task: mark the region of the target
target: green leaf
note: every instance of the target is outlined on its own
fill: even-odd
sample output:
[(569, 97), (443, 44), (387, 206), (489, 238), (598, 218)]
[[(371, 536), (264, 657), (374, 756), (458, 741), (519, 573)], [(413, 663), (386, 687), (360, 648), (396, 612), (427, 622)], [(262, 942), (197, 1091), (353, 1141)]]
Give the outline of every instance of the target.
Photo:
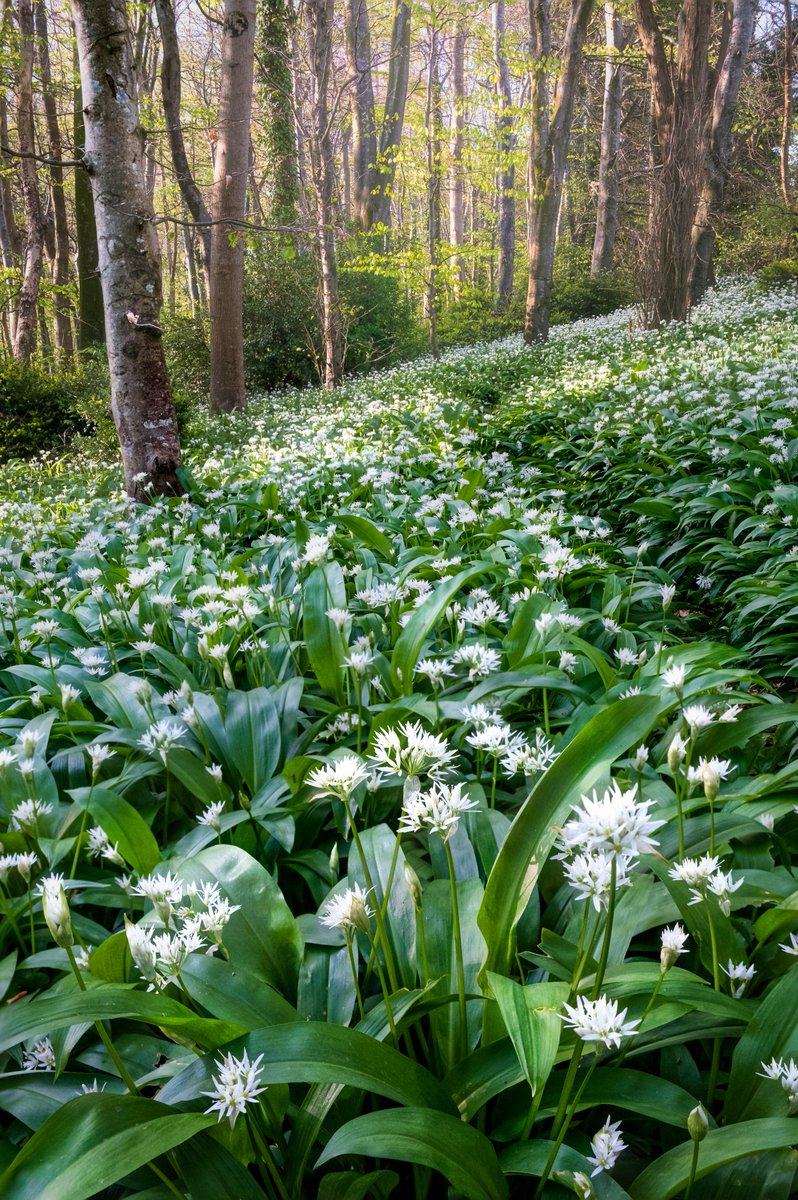
[(348, 513), (336, 513), (335, 522), (342, 525), (355, 535), (356, 541), (370, 546), (378, 552), (382, 558), (392, 561), (394, 557), (394, 549), (391, 543), (384, 533), (380, 531), (372, 521), (365, 517)]
[(321, 688), (339, 703), (343, 703), (344, 663), (345, 653), (342, 635), (325, 613), (332, 607), (347, 608), (346, 588), (341, 566), (334, 561), (314, 568), (303, 584), (303, 632), (309, 660)]
[(793, 968), (772, 985), (758, 1005), (756, 1012), (734, 1050), (731, 1066), (724, 1116), (727, 1122), (760, 1116), (777, 1115), (784, 1112), (785, 1095), (778, 1083), (759, 1077), (762, 1062), (768, 1063), (772, 1058), (798, 1057), (798, 1024), (795, 1019), (798, 1008), (798, 969)]
[[(798, 1139), (798, 1128), (795, 1121), (788, 1118), (766, 1118), (734, 1124), (710, 1131), (700, 1145), (696, 1175), (699, 1180), (719, 1167), (765, 1151), (794, 1145)], [(629, 1189), (632, 1200), (670, 1200), (684, 1189), (690, 1177), (693, 1141), (687, 1140), (654, 1161), (639, 1175)]]
[[(317, 1022), (300, 1021), (291, 1025), (284, 1024), (254, 1031), (226, 1048), (235, 1054), (246, 1048), (251, 1058), (264, 1054), (261, 1073), (264, 1083), (330, 1083), (357, 1088), (383, 1096), (399, 1104), (421, 1106), (438, 1114), (456, 1114), (456, 1108), (448, 1093), (429, 1071), (393, 1048), (353, 1029)], [(183, 1070), (165, 1085), (159, 1094), (160, 1101), (173, 1105), (193, 1099), (209, 1088), (216, 1061), (214, 1055), (208, 1055)]]
[(103, 828), (112, 846), (118, 843), (119, 851), (139, 875), (145, 875), (150, 873), (160, 860), (161, 856), (157, 842), (150, 828), (137, 810), (119, 795), (108, 788), (96, 786), (92, 789), (87, 787), (72, 790), (70, 793), (82, 810), (88, 808), (91, 819)]
[(220, 1200), (227, 1197), (233, 1197), (237, 1200), (266, 1200), (266, 1195), (243, 1165), (211, 1134), (201, 1133), (193, 1138), (190, 1143), (179, 1146), (174, 1153), (176, 1164), (190, 1191), (191, 1200)]
[(479, 562), (460, 572), (448, 581), (437, 586), (434, 591), (413, 614), (397, 640), (392, 654), (392, 677), (396, 686), (405, 695), (411, 694), (413, 689), (413, 671), (424, 643), (430, 631), (457, 593), (470, 581), (486, 571), (496, 572), (496, 563)]
[(72, 1100), (46, 1121), (24, 1146), (0, 1180), (0, 1192), (5, 1200), (83, 1200), (96, 1194), (214, 1123), (214, 1117), (203, 1114), (177, 1113), (156, 1102), (139, 1097), (90, 1094)]
[(643, 741), (660, 711), (659, 700), (643, 696), (634, 696), (613, 703), (590, 720), (544, 774), (514, 819), (488, 878), (478, 922), (488, 945), (487, 969), (502, 975), (509, 975), (515, 928), (537, 883), (540, 872), (556, 839), (555, 827), (561, 824), (582, 792), (587, 791), (608, 775), (612, 763), (632, 747)]
[(301, 939), (295, 920), (278, 887), (266, 869), (244, 850), (236, 846), (218, 845), (208, 848), (174, 866), (185, 882), (215, 881), (233, 904), (240, 905), (224, 929), (224, 943), (233, 964), (274, 986), (291, 1002), (295, 999), (301, 952)]
[(234, 966), (220, 958), (200, 953), (188, 955), (181, 968), (181, 980), (190, 996), (215, 1017), (232, 1022), (247, 1030), (269, 1025), (294, 1022), (298, 1019), (297, 1011), (275, 988), (238, 966)]
[[(505, 1175), (542, 1176), (554, 1145), (552, 1141), (537, 1140), (521, 1142), (508, 1147), (499, 1156), (500, 1167)], [(558, 1150), (552, 1173), (553, 1180), (562, 1173), (567, 1178), (577, 1172), (590, 1176), (594, 1165), (587, 1158), (565, 1143)], [(596, 1200), (628, 1200), (628, 1193), (606, 1173), (602, 1173), (592, 1180)]]
[(4, 998), (10, 987), (13, 980), (17, 961), (18, 953), (15, 949), (0, 962), (0, 1001)]
[(127, 1019), (144, 1022), (175, 1031), (182, 1036), (195, 1039), (202, 1046), (214, 1048), (241, 1035), (245, 1031), (239, 1026), (229, 1022), (199, 1017), (188, 1008), (164, 996), (136, 990), (133, 985), (90, 983), (87, 992), (76, 990), (56, 996), (47, 994), (0, 1009), (0, 1052), (30, 1038), (47, 1035), (71, 1025), (98, 1020)]
[(538, 983), (522, 986), (508, 978), (487, 972), (487, 981), (499, 1007), (504, 1023), (532, 1092), (532, 1097), (545, 1084), (556, 1060), (562, 1026), (560, 1016), (563, 1004), (570, 992), (568, 985), (555, 983)]
[(439, 1171), (467, 1200), (501, 1200), (508, 1195), (508, 1188), (491, 1143), (479, 1130), (445, 1114), (423, 1108), (408, 1108), (370, 1113), (356, 1118), (336, 1130), (316, 1164), (317, 1168), (339, 1156), (355, 1154), (413, 1163)]
[(361, 1175), (351, 1171), (333, 1172), (324, 1176), (319, 1185), (318, 1200), (364, 1200), (369, 1196), (380, 1197), (380, 1200), (386, 1200), (399, 1184), (399, 1176), (394, 1171), (380, 1170)]
[(281, 739), (278, 709), (271, 693), (265, 688), (256, 688), (247, 692), (236, 691), (227, 693), (227, 703), (224, 721), (232, 764), (244, 780), (253, 795), (272, 778), (280, 757)]

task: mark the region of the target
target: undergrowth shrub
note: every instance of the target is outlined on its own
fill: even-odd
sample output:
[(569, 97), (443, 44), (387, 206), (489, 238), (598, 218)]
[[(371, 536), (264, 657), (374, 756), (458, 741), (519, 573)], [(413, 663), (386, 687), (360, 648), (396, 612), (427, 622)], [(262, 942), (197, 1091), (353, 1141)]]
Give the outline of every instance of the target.
[(92, 421), (79, 410), (76, 395), (78, 389), (76, 379), (50, 375), (37, 365), (20, 363), (10, 359), (0, 364), (0, 459), (29, 458), (41, 452), (63, 449), (77, 433), (90, 433)]

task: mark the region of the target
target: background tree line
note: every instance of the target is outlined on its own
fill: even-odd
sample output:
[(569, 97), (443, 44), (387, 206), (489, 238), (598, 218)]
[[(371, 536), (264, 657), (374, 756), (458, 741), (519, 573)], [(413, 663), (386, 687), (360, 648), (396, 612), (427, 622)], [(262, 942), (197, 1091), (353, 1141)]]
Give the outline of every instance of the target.
[(246, 405), (246, 388), (318, 380), (333, 388), (348, 369), (387, 364), (423, 350), (523, 329), (528, 343), (546, 340), (552, 319), (600, 313), (635, 298), (648, 324), (684, 319), (720, 269), (754, 269), (795, 255), (796, 213), (795, 95), (796, 17), (789, 0), (620, 0), (352, 0), (3, 0), (0, 60), (0, 330), (0, 452), (42, 448), (72, 420), (75, 395), (109, 390), (129, 491), (136, 496), (180, 489), (178, 416), (187, 403), (207, 394), (212, 410), (231, 411)]

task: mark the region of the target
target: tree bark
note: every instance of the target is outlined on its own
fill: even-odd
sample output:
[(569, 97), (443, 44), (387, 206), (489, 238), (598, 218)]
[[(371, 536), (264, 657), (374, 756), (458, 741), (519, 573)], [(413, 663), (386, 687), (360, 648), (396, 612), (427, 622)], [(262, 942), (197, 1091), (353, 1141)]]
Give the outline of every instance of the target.
[(181, 106), (181, 62), (174, 7), (171, 0), (154, 0), (161, 40), (161, 91), (172, 160), (176, 181), (183, 201), (194, 222), (198, 223), (206, 282), (210, 284), (211, 238), (210, 214), (192, 173), (186, 152), (182, 129)]
[(369, 19), (367, 0), (345, 0), (344, 11), (348, 73), (353, 81), (350, 94), (352, 137), (353, 193), (354, 216), (361, 228), (367, 232), (372, 224), (376, 198), (372, 193), (377, 156), (377, 134), (375, 121)]
[(289, 0), (259, 0), (256, 59), (263, 121), (263, 142), (268, 174), (268, 216), (278, 224), (289, 225), (296, 221), (298, 197), (297, 139), (292, 101), (292, 65), (291, 32), (294, 21), (293, 9)]
[[(76, 261), (78, 285), (77, 344), (79, 353), (94, 345), (102, 345), (106, 342), (102, 287), (100, 280), (96, 222), (91, 182), (86, 171), (78, 170), (74, 172), (75, 208)], [(73, 139), (76, 157), (81, 157), (85, 147), (85, 126), (83, 112), (83, 100), (77, 44), (75, 48), (75, 74)]]
[(112, 393), (112, 409), (121, 448), (126, 490), (135, 499), (145, 501), (156, 495), (182, 493), (178, 472), (181, 460), (177, 423), (160, 333), (161, 285), (160, 253), (144, 176), (144, 136), (139, 120), (135, 71), (128, 30), (126, 0), (70, 0), (77, 38), (83, 96), (87, 98), (84, 114), (86, 135), (86, 159), (94, 197)]
[(408, 0), (394, 0), (393, 18), (384, 113), (372, 188), (374, 195), (373, 223), (390, 229), (391, 221), (391, 204), (397, 154), (401, 141), (409, 79), (411, 12), (411, 6)]
[(718, 74), (712, 102), (704, 164), (702, 185), (692, 231), (692, 269), (690, 281), (690, 299), (692, 304), (699, 303), (712, 279), (715, 235), (713, 222), (722, 208), (733, 145), (732, 131), (738, 98), (753, 31), (754, 15), (753, 0), (730, 0), (733, 7), (730, 33)]
[(71, 359), (74, 353), (71, 307), (68, 291), (70, 275), (70, 241), (64, 187), (64, 173), (59, 161), (62, 157), (62, 145), (52, 81), (50, 62), (47, 16), (44, 0), (36, 0), (35, 25), (38, 43), (37, 52), (39, 59), (43, 102), (51, 162), (49, 166), (54, 235), (53, 279), (54, 293), (56, 355), (60, 361)]
[(243, 352), (243, 298), (244, 240), (240, 227), (245, 215), (250, 152), (250, 126), (254, 65), (255, 25), (255, 0), (225, 0), (222, 45), (222, 63), (212, 202), (210, 317), (211, 325), (211, 377), (210, 404), (214, 411), (231, 411), (244, 408), (246, 403)]
[(425, 111), (426, 137), (427, 211), (427, 230), (428, 274), (424, 306), (428, 324), (430, 349), (433, 358), (439, 358), (437, 331), (437, 285), (439, 266), (438, 260), (441, 229), (440, 196), (441, 134), (439, 63), (439, 32), (433, 23), (429, 28), (429, 56)]
[(624, 80), (624, 69), (621, 57), (627, 43), (622, 20), (613, 0), (605, 2), (606, 59), (602, 118), (596, 225), (591, 268), (591, 275), (595, 276), (614, 270), (614, 253), (618, 224), (619, 198), (618, 167), (621, 139), (622, 107)]
[(707, 91), (709, 42), (713, 0), (684, 0), (679, 19), (676, 57), (668, 53), (651, 0), (635, 0), (637, 27), (648, 65), (654, 137), (654, 167), (651, 184), (648, 233), (645, 255), (644, 311), (647, 325), (654, 327), (672, 320), (685, 320), (689, 305), (689, 283), (692, 260), (691, 231), (695, 214), (702, 166), (702, 137)]
[(570, 137), (582, 49), (595, 0), (571, 0), (568, 19), (560, 55), (560, 69), (550, 121), (548, 115), (548, 61), (551, 51), (550, 16), (549, 0), (530, 0), (530, 36), (533, 64), (531, 86), (531, 132), (529, 148), (528, 187), (529, 191), (528, 230), (529, 273), (524, 332), (526, 343), (545, 341), (549, 332), (555, 244), (563, 181)]
[[(14, 357), (26, 362), (30, 359), (36, 343), (37, 305), (44, 260), (45, 224), (38, 185), (36, 161), (30, 157), (23, 157), (20, 162), (23, 202), (27, 232), (23, 263), (22, 284), (19, 297), (14, 345)], [(31, 0), (19, 0), (18, 9), (19, 41), (19, 62), (17, 100), (18, 109), (17, 117), (20, 152), (24, 155), (32, 155), (36, 153), (33, 100), (34, 20)]]
[(498, 250), (496, 308), (500, 313), (508, 309), (512, 293), (515, 244), (515, 165), (514, 161), (515, 139), (512, 111), (512, 87), (506, 51), (505, 0), (494, 0), (492, 7), (494, 50), (494, 62), (496, 70), (497, 130), (497, 144), (499, 158), (497, 177), (498, 203), (498, 226), (497, 230)]
[(782, 117), (782, 128), (780, 144), (780, 180), (782, 196), (785, 204), (789, 209), (792, 205), (791, 159), (791, 138), (793, 119), (793, 78), (795, 51), (792, 18), (792, 0), (783, 0), (784, 24), (784, 58), (782, 70), (782, 90), (783, 94)]
[(316, 240), (319, 262), (322, 309), (323, 381), (325, 388), (331, 389), (339, 384), (343, 375), (342, 334), (335, 247), (334, 166), (328, 98), (329, 79), (332, 63), (332, 42), (333, 0), (303, 0), (308, 64), (310, 71), (309, 117), (311, 128), (309, 142), (311, 166), (316, 202)]
[[(450, 134), (449, 232), (451, 245), (459, 249), (464, 246), (464, 197), (465, 183), (463, 175), (463, 160), (465, 113), (465, 53), (466, 35), (464, 22), (457, 20), (453, 36), (451, 82), (452, 106)], [(454, 263), (454, 289), (455, 299), (459, 299), (466, 281), (465, 263), (462, 254), (458, 254)]]

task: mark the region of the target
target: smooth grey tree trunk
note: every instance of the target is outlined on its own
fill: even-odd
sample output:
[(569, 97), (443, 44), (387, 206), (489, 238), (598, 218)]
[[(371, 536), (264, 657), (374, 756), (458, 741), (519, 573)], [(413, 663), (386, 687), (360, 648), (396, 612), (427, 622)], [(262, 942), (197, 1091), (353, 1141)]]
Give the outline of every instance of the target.
[[(38, 187), (37, 167), (33, 157), (24, 157), (20, 161), (23, 203), (27, 233), (24, 252), (22, 282), (18, 302), (13, 356), (25, 362), (30, 359), (36, 344), (37, 318), (37, 305), (44, 261), (45, 237), (45, 223)], [(17, 13), (19, 30), (19, 58), (17, 100), (17, 121), (20, 152), (26, 156), (30, 156), (36, 153), (33, 90), (34, 24), (33, 8), (30, 0), (19, 0)]]
[(372, 193), (377, 154), (377, 134), (375, 120), (369, 18), (367, 0), (344, 0), (347, 66), (352, 81), (350, 93), (353, 180), (352, 191), (354, 216), (361, 228), (366, 231), (371, 227), (376, 197)]
[(435, 359), (439, 357), (437, 326), (438, 280), (441, 225), (441, 129), (439, 62), (440, 34), (434, 23), (428, 27), (428, 52), (429, 56), (425, 110), (426, 138), (427, 214), (427, 234), (428, 274), (424, 305), (429, 330), (430, 352)]
[(112, 409), (120, 443), (127, 493), (144, 502), (154, 495), (179, 494), (183, 490), (177, 473), (181, 460), (177, 424), (159, 326), (162, 297), (159, 246), (144, 176), (144, 136), (139, 120), (135, 73), (125, 0), (71, 0), (71, 10), (76, 32), (81, 75), (86, 141), (85, 156), (94, 197), (112, 396)]
[(316, 202), (316, 237), (319, 266), (322, 307), (323, 381), (325, 388), (331, 389), (339, 384), (343, 374), (341, 321), (335, 248), (334, 163), (329, 115), (328, 90), (332, 61), (333, 0), (304, 0), (305, 27), (307, 43), (307, 57), (310, 74), (309, 115), (311, 128), (309, 143), (311, 166)]
[[(94, 345), (105, 344), (105, 325), (102, 290), (99, 274), (97, 232), (91, 183), (86, 171), (75, 171), (74, 178), (76, 261), (78, 284), (77, 340), (78, 351), (83, 351)], [(79, 58), (75, 42), (74, 61), (76, 83), (74, 93), (73, 139), (76, 157), (80, 157), (85, 149), (85, 128)]]
[[(465, 56), (466, 34), (464, 22), (458, 20), (455, 26), (452, 43), (451, 61), (451, 93), (452, 103), (450, 133), (449, 231), (450, 243), (459, 250), (464, 244), (464, 201), (465, 183), (463, 175), (463, 161), (465, 114)], [(453, 277), (455, 299), (459, 299), (466, 280), (465, 263), (462, 254), (456, 254)]]
[(715, 238), (714, 223), (722, 208), (733, 147), (732, 133), (738, 98), (753, 32), (754, 16), (753, 0), (732, 0), (731, 29), (717, 77), (709, 120), (702, 184), (692, 231), (692, 269), (690, 281), (690, 299), (692, 304), (698, 303), (712, 280)]
[(210, 406), (215, 411), (232, 411), (245, 408), (246, 402), (243, 350), (243, 294), (245, 242), (242, 227), (246, 212), (247, 186), (250, 162), (250, 122), (253, 86), (256, 0), (225, 0), (222, 34), (222, 59), (211, 206), (211, 276), (210, 299), (211, 349)]
[(210, 214), (194, 178), (187, 157), (182, 128), (181, 105), (181, 61), (173, 0), (154, 0), (161, 41), (161, 84), (162, 98), (172, 160), (175, 176), (182, 199), (193, 221), (197, 223), (203, 257), (203, 264), (209, 291), (210, 285), (211, 237)]
[(590, 273), (594, 276), (614, 270), (614, 254), (618, 225), (619, 200), (618, 161), (621, 143), (622, 107), (624, 83), (624, 68), (621, 56), (626, 46), (626, 38), (620, 13), (613, 0), (605, 2), (606, 58), (602, 118), (596, 225)]
[(564, 175), (570, 138), (582, 49), (595, 0), (571, 0), (567, 24), (559, 57), (560, 70), (550, 119), (549, 114), (548, 62), (551, 52), (550, 16), (549, 0), (530, 0), (530, 37), (533, 63), (531, 87), (531, 128), (528, 177), (529, 198), (528, 217), (528, 250), (529, 270), (524, 333), (526, 343), (545, 341), (549, 333), (555, 246)]
[(515, 167), (514, 156), (516, 140), (514, 130), (512, 86), (506, 49), (505, 0), (494, 0), (492, 7), (494, 64), (496, 70), (497, 130), (498, 169), (497, 174), (497, 206), (498, 210), (497, 235), (498, 251), (496, 309), (500, 312), (508, 308), (512, 294), (515, 247)]
[(50, 194), (52, 203), (54, 244), (52, 268), (52, 281), (54, 286), (55, 334), (56, 353), (59, 361), (68, 361), (74, 355), (74, 343), (69, 292), (71, 252), (64, 185), (64, 171), (59, 161), (62, 157), (62, 144), (51, 74), (47, 17), (44, 0), (36, 0), (35, 25), (38, 42), (37, 52), (40, 69), (42, 96), (49, 147)]
[(401, 140), (409, 80), (411, 13), (411, 5), (405, 0), (394, 0), (393, 18), (384, 114), (380, 135), (376, 168), (373, 183), (375, 202), (373, 213), (373, 222), (387, 228), (391, 226), (391, 205), (397, 153)]

